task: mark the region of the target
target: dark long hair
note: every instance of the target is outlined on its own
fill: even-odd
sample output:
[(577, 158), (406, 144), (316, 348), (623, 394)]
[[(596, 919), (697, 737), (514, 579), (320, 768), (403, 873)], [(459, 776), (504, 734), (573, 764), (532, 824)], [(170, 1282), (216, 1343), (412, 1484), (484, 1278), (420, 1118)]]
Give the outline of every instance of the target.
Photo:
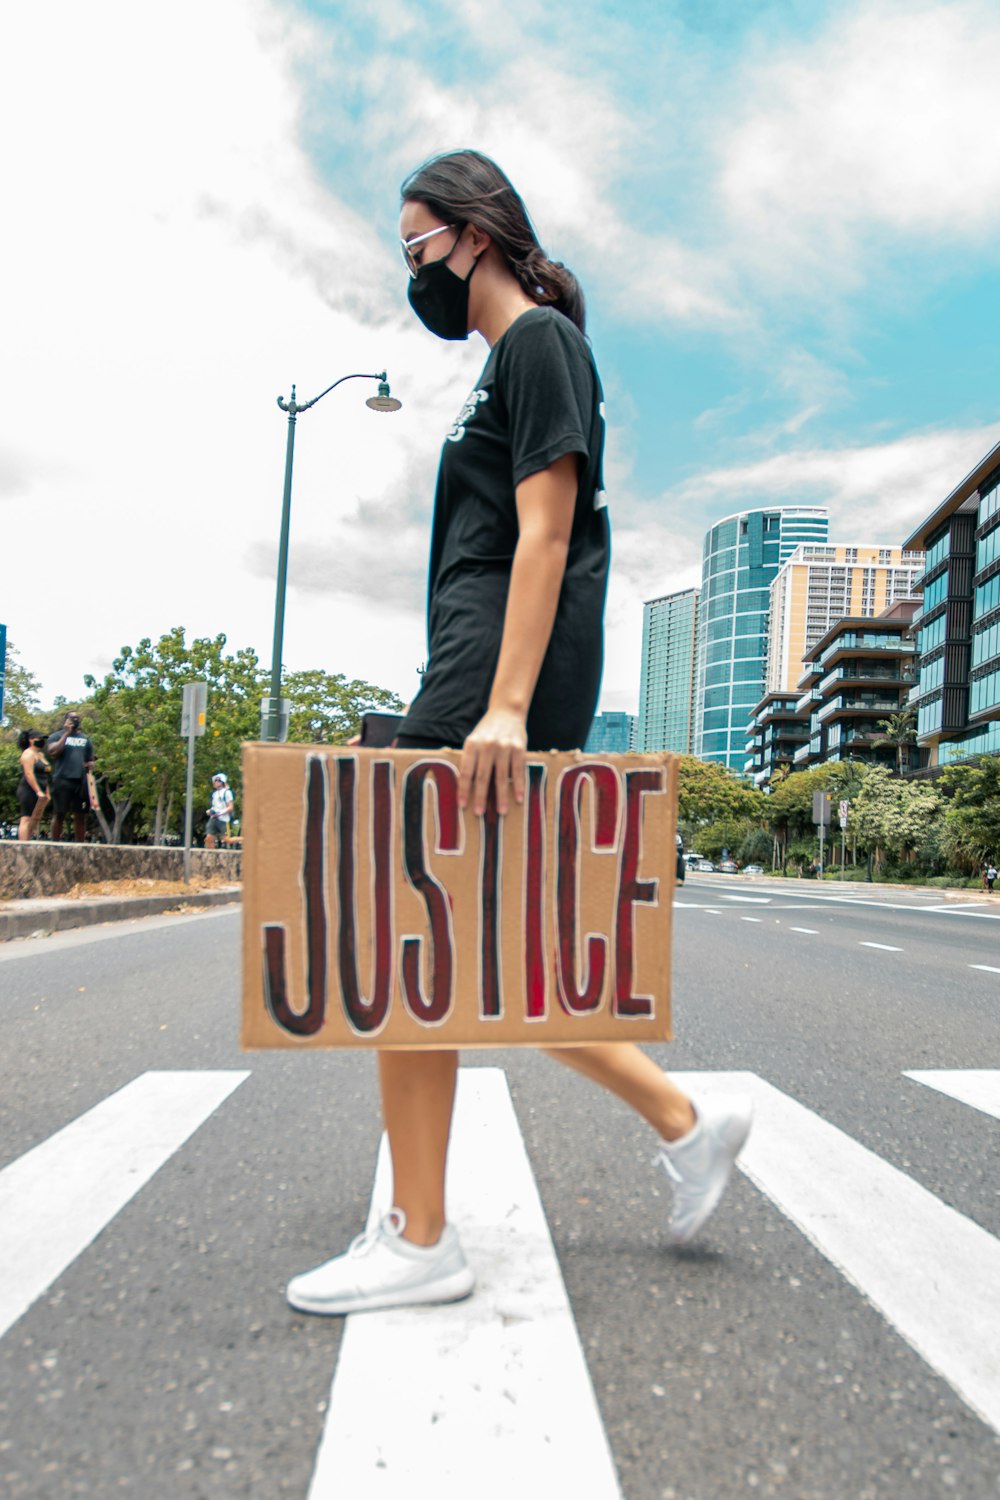
[(26, 750), (36, 738), (43, 738), (42, 733), (34, 729), (25, 729), (19, 733), (17, 741), (18, 748), (22, 750)]
[(434, 157), (415, 170), (401, 185), (402, 202), (418, 200), (445, 223), (460, 225), (471, 224), (488, 233), (525, 292), (539, 304), (553, 306), (585, 332), (585, 298), (577, 278), (561, 263), (549, 260), (540, 245), (522, 199), (496, 163), (478, 151), (464, 150)]

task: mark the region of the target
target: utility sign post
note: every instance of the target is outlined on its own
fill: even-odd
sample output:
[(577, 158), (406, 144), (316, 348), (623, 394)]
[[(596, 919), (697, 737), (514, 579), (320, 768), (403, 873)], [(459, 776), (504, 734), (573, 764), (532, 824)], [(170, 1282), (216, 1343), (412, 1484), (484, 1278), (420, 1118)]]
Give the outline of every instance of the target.
[(193, 802), (194, 739), (206, 733), (207, 697), (207, 681), (195, 681), (184, 684), (183, 691), (181, 725), (180, 734), (187, 737), (187, 759), (184, 858), (184, 879), (187, 884), (190, 879), (190, 854), (192, 834)]
[(820, 843), (819, 856), (819, 878), (822, 879), (824, 868), (824, 840), (826, 828), (830, 827), (832, 798), (830, 792), (820, 791), (813, 794), (813, 823), (818, 826)]

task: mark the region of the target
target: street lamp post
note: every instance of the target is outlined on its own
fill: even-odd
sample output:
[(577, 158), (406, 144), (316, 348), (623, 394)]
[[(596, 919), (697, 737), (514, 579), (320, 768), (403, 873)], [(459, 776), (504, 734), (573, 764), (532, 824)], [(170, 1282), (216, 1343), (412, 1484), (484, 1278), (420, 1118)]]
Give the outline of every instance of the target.
[(294, 384), (289, 402), (279, 395), (277, 402), (281, 410), (288, 413), (288, 427), (277, 576), (270, 692), (264, 739), (276, 742), (281, 738), (281, 709), (280, 698), (283, 639), (295, 430), (297, 415), (308, 410), (338, 385), (353, 379), (370, 379), (379, 382), (378, 394), (368, 399), (365, 404), (373, 410), (391, 412), (401, 409), (401, 401), (391, 396), (386, 371), (373, 374), (349, 374), (335, 381), (317, 396), (304, 403), (298, 403)]

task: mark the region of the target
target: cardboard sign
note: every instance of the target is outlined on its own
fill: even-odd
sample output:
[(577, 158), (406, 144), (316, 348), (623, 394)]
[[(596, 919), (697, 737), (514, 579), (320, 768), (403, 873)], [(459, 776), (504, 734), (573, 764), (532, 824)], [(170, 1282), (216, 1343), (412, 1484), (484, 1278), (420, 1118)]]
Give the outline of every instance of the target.
[(675, 867), (676, 757), (666, 754), (637, 756), (531, 755), (524, 803), (499, 818), (493, 797), (484, 817), (458, 809), (458, 753), (254, 744), (244, 747), (243, 1047), (440, 1048), (667, 1040), (671, 1037), (669, 1000), (671, 912)]

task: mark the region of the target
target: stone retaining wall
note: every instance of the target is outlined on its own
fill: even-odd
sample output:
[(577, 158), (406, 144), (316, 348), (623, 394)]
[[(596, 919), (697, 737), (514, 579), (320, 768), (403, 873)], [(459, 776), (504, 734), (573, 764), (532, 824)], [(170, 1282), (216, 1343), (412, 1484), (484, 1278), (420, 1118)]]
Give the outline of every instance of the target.
[[(79, 883), (132, 879), (183, 880), (184, 852), (182, 848), (91, 844), (0, 841), (0, 899), (41, 898), (63, 894)], [(241, 854), (239, 850), (216, 850), (192, 849), (191, 854), (191, 877), (223, 876), (227, 881), (239, 881), (241, 872)]]

